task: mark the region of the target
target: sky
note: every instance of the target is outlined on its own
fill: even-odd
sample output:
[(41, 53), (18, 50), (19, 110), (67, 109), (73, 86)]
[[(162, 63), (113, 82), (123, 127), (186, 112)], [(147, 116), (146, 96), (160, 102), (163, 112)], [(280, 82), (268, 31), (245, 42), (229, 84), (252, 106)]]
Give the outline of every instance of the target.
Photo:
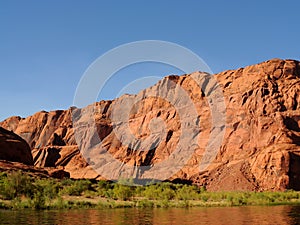
[[(274, 58), (293, 59), (300, 60), (300, 48), (299, 41), (300, 1), (295, 0), (279, 1), (258, 0), (248, 1), (237, 0), (233, 1), (212, 0), (208, 1), (192, 0), (181, 1), (175, 0), (128, 1), (58, 0), (32, 1), (0, 0), (0, 74), (1, 78), (0, 99), (0, 120), (15, 115), (25, 117), (38, 111), (45, 110), (66, 109), (73, 105), (74, 94), (81, 78), (87, 69), (96, 59), (110, 50), (124, 44), (136, 41), (147, 40), (161, 40), (175, 43), (190, 49), (204, 60), (214, 73), (229, 69), (234, 69)], [(132, 65), (117, 72), (100, 94), (97, 99), (114, 99), (131, 82), (145, 76), (156, 77), (143, 85), (147, 86), (168, 74), (182, 74), (177, 68), (157, 63), (144, 63), (136, 65)]]

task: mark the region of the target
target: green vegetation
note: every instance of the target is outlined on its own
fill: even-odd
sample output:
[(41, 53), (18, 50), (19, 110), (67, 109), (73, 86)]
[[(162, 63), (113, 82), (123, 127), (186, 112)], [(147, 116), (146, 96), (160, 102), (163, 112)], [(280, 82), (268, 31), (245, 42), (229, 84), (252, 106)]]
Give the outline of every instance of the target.
[(148, 208), (159, 207), (190, 207), (231, 206), (256, 205), (300, 204), (300, 192), (293, 191), (277, 192), (207, 192), (204, 187), (199, 187), (191, 185), (176, 184), (165, 182), (143, 186), (134, 186), (132, 180), (127, 181), (125, 180), (114, 183), (106, 181), (84, 180), (76, 180), (68, 179), (60, 180), (48, 178), (40, 178), (32, 177), (21, 172), (13, 172), (9, 173), (0, 173), (0, 209), (56, 209), (91, 208), (107, 208), (130, 207)]

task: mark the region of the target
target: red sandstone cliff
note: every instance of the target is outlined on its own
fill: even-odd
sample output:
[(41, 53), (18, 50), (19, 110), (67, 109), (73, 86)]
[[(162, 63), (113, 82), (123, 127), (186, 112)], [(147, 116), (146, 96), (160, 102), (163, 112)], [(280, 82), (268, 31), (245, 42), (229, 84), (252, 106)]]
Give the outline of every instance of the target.
[[(236, 70), (230, 70), (214, 75), (222, 90), (226, 105), (226, 117), (225, 136), (214, 161), (203, 171), (199, 172), (199, 166), (212, 130), (211, 123), (212, 117), (206, 95), (191, 77), (200, 77), (201, 73), (195, 73), (191, 75), (175, 76), (166, 77), (155, 85), (134, 96), (126, 95), (114, 101), (102, 101), (89, 106), (84, 109), (73, 109), (78, 118), (77, 122), (82, 124), (90, 119), (85, 117), (85, 112), (95, 108), (94, 118), (96, 123), (98, 133), (103, 145), (114, 158), (127, 165), (154, 165), (169, 158), (179, 141), (182, 125), (182, 120), (174, 107), (167, 101), (161, 98), (150, 97), (138, 102), (131, 111), (128, 123), (132, 134), (138, 139), (145, 140), (151, 133), (149, 122), (154, 118), (159, 118), (164, 122), (165, 132), (164, 138), (153, 149), (150, 142), (143, 147), (150, 151), (135, 151), (136, 146), (130, 147), (123, 145), (113, 130), (113, 125), (110, 118), (113, 107), (120, 111), (124, 110), (122, 102), (164, 90), (174, 94), (178, 93), (175, 85), (171, 85), (167, 81), (171, 81), (184, 89), (195, 106), (199, 117), (200, 136), (197, 147), (185, 166), (173, 175), (170, 179), (179, 179), (191, 181), (200, 185), (205, 185), (210, 190), (283, 190), (289, 188), (300, 190), (300, 65), (299, 61), (275, 59)], [(75, 140), (72, 119), (72, 109), (63, 111), (39, 112), (27, 118), (11, 117), (0, 123), (1, 126), (16, 133), (26, 140), (31, 148), (35, 166), (42, 167), (59, 167), (70, 173), (73, 178), (101, 178), (81, 155)], [(85, 136), (87, 131), (83, 129), (81, 134)], [(126, 131), (121, 129), (120, 133), (125, 135)], [(92, 143), (83, 143), (87, 145)]]

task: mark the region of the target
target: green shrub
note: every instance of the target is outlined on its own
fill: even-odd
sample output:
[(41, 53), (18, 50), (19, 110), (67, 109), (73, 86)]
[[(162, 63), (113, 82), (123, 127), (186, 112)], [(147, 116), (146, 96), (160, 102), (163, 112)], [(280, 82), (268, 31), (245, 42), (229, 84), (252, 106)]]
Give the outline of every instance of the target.
[(113, 197), (113, 192), (111, 191), (113, 188), (115, 186), (107, 181), (99, 180), (95, 188), (97, 192), (98, 195), (102, 197)]
[(177, 187), (176, 194), (176, 199), (179, 200), (194, 200), (199, 198), (199, 189), (195, 188), (195, 186), (182, 185), (184, 186)]
[(35, 192), (42, 192), (43, 196), (47, 199), (49, 200), (54, 199), (58, 196), (60, 188), (61, 188), (60, 183), (55, 180), (51, 179), (37, 179), (34, 183), (35, 188)]
[(142, 194), (142, 195), (148, 199), (152, 200), (156, 200), (159, 199), (160, 194), (161, 192), (161, 188), (157, 185), (149, 185), (151, 186), (146, 186)]
[(42, 191), (41, 190), (35, 193), (34, 194), (33, 198), (31, 202), (31, 207), (34, 209), (45, 209), (46, 207), (46, 203), (45, 196), (44, 196)]
[(205, 202), (207, 202), (209, 199), (209, 194), (207, 193), (203, 193), (200, 195), (200, 199)]
[(69, 208), (69, 207), (66, 201), (64, 201), (62, 197), (59, 196), (53, 203), (51, 207), (55, 209), (65, 209)]
[(92, 184), (90, 180), (75, 180), (68, 186), (63, 188), (63, 193), (67, 194), (71, 196), (81, 196), (81, 195), (83, 192), (88, 190), (92, 188), (91, 187)]
[(4, 199), (10, 200), (23, 195), (29, 197), (33, 197), (34, 187), (31, 180), (29, 176), (19, 171), (15, 171), (6, 176), (2, 176), (1, 178), (0, 189), (0, 193)]
[(132, 196), (133, 198), (133, 188), (130, 186), (128, 186), (120, 184), (115, 184), (113, 190), (113, 194), (116, 199), (123, 200), (129, 200)]

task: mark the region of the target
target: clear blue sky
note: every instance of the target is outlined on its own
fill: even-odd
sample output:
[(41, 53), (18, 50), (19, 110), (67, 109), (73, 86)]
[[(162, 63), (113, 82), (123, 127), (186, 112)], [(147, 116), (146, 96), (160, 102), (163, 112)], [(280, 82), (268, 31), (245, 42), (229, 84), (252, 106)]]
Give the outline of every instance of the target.
[[(95, 59), (109, 50), (119, 45), (134, 41), (154, 39), (174, 42), (190, 49), (202, 57), (214, 72), (241, 67), (252, 64), (272, 58), (291, 58), (299, 60), (300, 52), (300, 31), (299, 27), (300, 17), (300, 1), (269, 1), (265, 0), (244, 1), (240, 0), (232, 1), (202, 1), (198, 0), (182, 1), (153, 0), (149, 1), (79, 1), (69, 0), (29, 1), (0, 0), (0, 74), (1, 78), (0, 99), (1, 108), (0, 120), (13, 115), (27, 116), (41, 110), (65, 109), (72, 105), (74, 94), (78, 83), (85, 70)], [(102, 98), (114, 98), (118, 90), (132, 80), (144, 75), (161, 76), (179, 72), (170, 67), (160, 65), (154, 66), (147, 64), (126, 69), (115, 82), (112, 82), (112, 88), (106, 90)]]

